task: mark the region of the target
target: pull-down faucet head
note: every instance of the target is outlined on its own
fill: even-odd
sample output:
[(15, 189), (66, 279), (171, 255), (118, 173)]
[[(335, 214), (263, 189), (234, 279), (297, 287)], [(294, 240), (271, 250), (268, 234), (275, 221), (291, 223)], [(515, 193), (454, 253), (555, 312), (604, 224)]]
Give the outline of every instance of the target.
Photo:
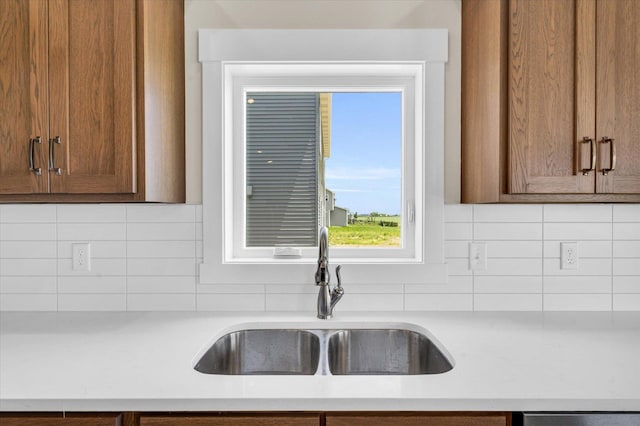
[(341, 266), (336, 267), (336, 273), (338, 284), (331, 290), (329, 285), (330, 279), (328, 252), (328, 229), (324, 227), (320, 229), (319, 244), (319, 249), (318, 264), (315, 276), (316, 285), (320, 286), (317, 303), (317, 317), (321, 319), (327, 319), (332, 317), (332, 312), (334, 307), (342, 297), (344, 293), (341, 283), (340, 270)]

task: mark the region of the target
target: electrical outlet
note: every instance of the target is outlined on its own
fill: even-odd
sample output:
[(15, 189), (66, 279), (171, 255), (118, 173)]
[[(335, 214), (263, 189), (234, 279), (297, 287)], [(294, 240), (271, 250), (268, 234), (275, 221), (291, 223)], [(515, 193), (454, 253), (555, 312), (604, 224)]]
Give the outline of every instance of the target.
[(578, 269), (578, 246), (577, 242), (561, 242), (561, 269), (571, 269), (575, 270)]
[(75, 271), (91, 271), (90, 243), (73, 243), (72, 246), (72, 251), (73, 255), (72, 260), (72, 269)]
[(469, 244), (469, 266), (471, 270), (487, 270), (487, 242), (475, 242)]

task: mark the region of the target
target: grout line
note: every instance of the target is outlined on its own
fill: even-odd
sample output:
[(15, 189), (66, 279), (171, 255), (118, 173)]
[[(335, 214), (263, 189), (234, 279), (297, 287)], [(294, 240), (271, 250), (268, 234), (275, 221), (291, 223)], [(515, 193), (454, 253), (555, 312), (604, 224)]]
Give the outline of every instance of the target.
[(541, 298), (541, 311), (544, 312), (545, 310), (545, 283), (546, 279), (545, 274), (545, 267), (544, 263), (545, 255), (545, 224), (546, 224), (545, 217), (545, 206), (543, 203), (542, 208), (542, 256), (541, 267), (542, 265), (541, 273), (542, 277)]
[(611, 246), (610, 261), (611, 265), (610, 282), (610, 299), (611, 297), (610, 303), (612, 313), (614, 310), (614, 206), (610, 204), (611, 212)]
[[(471, 270), (471, 286), (472, 298), (471, 303), (472, 312), (475, 312), (475, 275), (476, 277), (475, 271)], [(472, 205), (471, 229), (471, 240), (468, 245), (475, 241), (475, 213), (476, 204)], [(470, 256), (470, 246), (468, 246), (467, 264), (469, 268)], [(487, 265), (487, 269), (490, 267)], [(488, 264), (488, 257), (487, 262)]]
[(57, 224), (58, 216), (58, 210), (59, 206), (57, 203), (55, 206), (55, 228), (54, 233), (55, 237), (55, 241), (56, 259), (55, 264), (56, 296), (56, 311), (59, 312), (59, 300), (60, 296), (59, 289), (59, 266), (60, 258), (58, 236), (58, 222)]
[(128, 260), (129, 262), (128, 253), (128, 210), (129, 210), (128, 206), (125, 206), (125, 220), (124, 224), (125, 230), (124, 228), (125, 236), (124, 252), (125, 258), (124, 256), (125, 262), (125, 298), (125, 312), (129, 311), (128, 301), (129, 297), (128, 282), (129, 279), (128, 274)]

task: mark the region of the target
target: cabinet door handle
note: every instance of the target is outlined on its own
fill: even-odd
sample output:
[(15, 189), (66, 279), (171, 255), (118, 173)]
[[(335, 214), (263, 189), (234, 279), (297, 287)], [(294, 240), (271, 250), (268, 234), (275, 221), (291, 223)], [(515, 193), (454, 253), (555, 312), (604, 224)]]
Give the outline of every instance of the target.
[(36, 176), (40, 176), (42, 174), (42, 170), (40, 167), (36, 168), (34, 164), (34, 158), (35, 144), (42, 144), (42, 139), (39, 135), (35, 138), (30, 138), (29, 143), (30, 143), (29, 154), (29, 169), (30, 171), (35, 173)]
[(50, 171), (54, 171), (57, 176), (63, 175), (62, 174), (62, 169), (58, 167), (55, 167), (54, 160), (54, 144), (61, 144), (61, 140), (60, 136), (57, 136), (49, 140), (49, 169)]
[(589, 143), (590, 145), (590, 163), (589, 168), (584, 169), (586, 168), (581, 169), (583, 175), (587, 176), (590, 172), (594, 170), (596, 159), (596, 151), (594, 148), (594, 142), (593, 138), (587, 137), (585, 137), (587, 136), (583, 137), (582, 143)]
[(614, 138), (610, 138), (605, 136), (602, 140), (601, 143), (609, 143), (610, 145), (610, 168), (603, 168), (602, 170), (602, 174), (606, 176), (610, 172), (615, 170), (617, 161), (617, 158), (615, 146), (615, 142)]

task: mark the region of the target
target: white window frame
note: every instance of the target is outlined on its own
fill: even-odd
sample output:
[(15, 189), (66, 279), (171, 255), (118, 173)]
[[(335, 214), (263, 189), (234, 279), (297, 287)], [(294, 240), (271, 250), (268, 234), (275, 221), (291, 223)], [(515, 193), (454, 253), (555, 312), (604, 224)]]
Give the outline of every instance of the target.
[[(299, 284), (312, 282), (317, 260), (317, 248), (300, 249), (301, 257), (273, 257), (273, 249), (244, 247), (245, 172), (244, 165), (244, 94), (248, 91), (347, 91), (403, 91), (403, 146), (411, 146), (414, 152), (403, 152), (403, 247), (399, 249), (365, 248), (354, 249), (330, 248), (331, 264), (345, 264), (342, 273), (344, 283), (376, 284), (445, 282), (447, 278), (443, 243), (444, 167), (444, 68), (447, 58), (447, 30), (199, 30), (199, 45), (203, 76), (203, 242), (204, 262), (200, 266), (200, 282), (230, 284)], [(415, 179), (405, 179), (405, 170), (409, 170)]]

